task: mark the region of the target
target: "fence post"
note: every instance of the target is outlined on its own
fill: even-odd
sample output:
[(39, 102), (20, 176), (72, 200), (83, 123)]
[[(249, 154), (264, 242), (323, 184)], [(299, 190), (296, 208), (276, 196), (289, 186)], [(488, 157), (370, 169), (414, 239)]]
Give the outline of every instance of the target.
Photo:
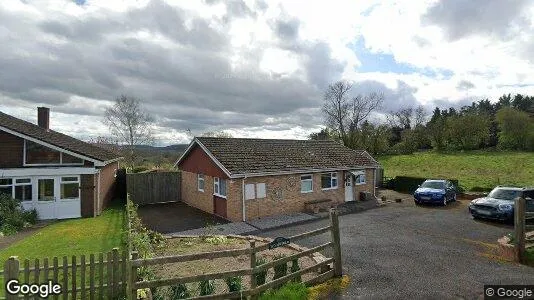
[(514, 234), (516, 251), (516, 255), (518, 262), (523, 263), (525, 262), (525, 222), (526, 200), (520, 197), (515, 200), (514, 215)]
[(137, 291), (135, 287), (135, 283), (137, 282), (137, 267), (132, 265), (132, 261), (137, 259), (139, 254), (135, 251), (131, 253), (131, 259), (129, 259), (128, 264), (129, 275), (127, 279), (127, 299), (129, 300), (133, 300), (137, 298)]
[(17, 299), (18, 299), (18, 296), (7, 293), (7, 286), (6, 286), (9, 281), (14, 279), (18, 280), (19, 274), (19, 261), (17, 257), (16, 256), (12, 256), (5, 262), (4, 269), (4, 283), (6, 300)]
[[(250, 257), (250, 268), (252, 269), (252, 273), (250, 276), (250, 290), (254, 290), (255, 289), (257, 285), (256, 280), (256, 271), (255, 273), (256, 265), (256, 257), (255, 240), (249, 240), (251, 252)], [(251, 300), (257, 299), (257, 295), (251, 295)]]
[(331, 230), (331, 236), (333, 244), (334, 272), (334, 277), (341, 277), (342, 275), (341, 249), (340, 240), (339, 222), (338, 217), (338, 212), (335, 208), (331, 208), (330, 212)]

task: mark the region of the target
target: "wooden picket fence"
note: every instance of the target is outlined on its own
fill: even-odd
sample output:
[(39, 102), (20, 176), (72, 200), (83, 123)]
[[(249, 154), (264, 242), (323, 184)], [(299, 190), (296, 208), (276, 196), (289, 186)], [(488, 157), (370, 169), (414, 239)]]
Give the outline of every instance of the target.
[[(515, 200), (514, 213), (514, 240), (515, 248), (517, 252), (517, 260), (521, 263), (526, 263), (526, 257), (525, 253), (528, 243), (534, 244), (534, 240), (527, 240), (525, 234), (526, 232), (534, 230), (534, 225), (527, 225), (526, 222), (527, 219), (534, 219), (534, 212), (526, 212), (526, 198), (518, 198)], [(534, 246), (533, 244), (528, 246)]]
[[(312, 248), (260, 265), (256, 267), (256, 253), (269, 249), (269, 244), (257, 245), (255, 240), (250, 240), (250, 247), (241, 249), (227, 250), (191, 254), (139, 259), (134, 251), (130, 265), (131, 269), (129, 275), (127, 287), (127, 299), (135, 299), (138, 289), (156, 288), (188, 283), (242, 276), (250, 276), (250, 288), (239, 291), (194, 297), (189, 299), (242, 299), (248, 297), (254, 298), (262, 292), (268, 289), (280, 286), (302, 275), (318, 271), (316, 276), (303, 282), (307, 285), (311, 285), (325, 281), (333, 277), (338, 277), (342, 275), (341, 253), (338, 214), (333, 208), (330, 213), (331, 224), (329, 226), (289, 237), (290, 242), (295, 242), (307, 238), (329, 232), (332, 236), (330, 241)], [(226, 257), (235, 257), (242, 255), (250, 255), (250, 267), (245, 269), (223, 271), (206, 274), (184, 277), (167, 278), (143, 281), (137, 276), (139, 268), (151, 266), (161, 267), (166, 264), (207, 259), (214, 259)], [(317, 263), (261, 285), (256, 284), (256, 274), (274, 267), (306, 256), (310, 256), (328, 248), (333, 248), (333, 256)]]
[(50, 299), (116, 299), (125, 296), (125, 282), (128, 260), (126, 251), (120, 252), (116, 247), (112, 251), (96, 255), (92, 254), (88, 256), (83, 255), (70, 257), (64, 256), (61, 263), (59, 257), (31, 260), (26, 259), (22, 262), (16, 257), (11, 257), (5, 262), (4, 269), (0, 273), (4, 280), (2, 299), (33, 299), (34, 295), (11, 295), (7, 293), (6, 284), (9, 280), (18, 279), (20, 284), (46, 283), (50, 281), (61, 285), (61, 294), (49, 296)]

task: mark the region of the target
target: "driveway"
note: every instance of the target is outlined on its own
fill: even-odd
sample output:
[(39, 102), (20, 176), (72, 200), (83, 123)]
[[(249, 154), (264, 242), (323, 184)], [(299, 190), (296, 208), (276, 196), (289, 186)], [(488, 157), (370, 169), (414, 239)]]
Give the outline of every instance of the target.
[[(494, 256), (497, 239), (512, 230), (511, 226), (472, 220), (467, 210), (468, 201), (462, 200), (445, 207), (416, 207), (411, 201), (400, 203), (392, 203), (387, 206), (355, 214), (340, 216), (343, 272), (351, 277), (351, 286), (338, 298), (349, 299), (483, 299), (483, 284), (534, 284), (534, 268), (500, 261)], [(266, 232), (259, 234), (267, 237), (290, 236), (327, 225), (329, 220), (321, 220), (316, 222)], [(329, 233), (304, 240), (301, 244), (309, 247), (318, 245), (329, 240)]]
[(182, 202), (176, 202), (174, 203), (169, 203), (145, 205), (138, 208), (138, 214), (147, 228), (162, 233), (172, 233), (195, 229), (212, 225), (229, 223), (224, 219), (190, 206)]

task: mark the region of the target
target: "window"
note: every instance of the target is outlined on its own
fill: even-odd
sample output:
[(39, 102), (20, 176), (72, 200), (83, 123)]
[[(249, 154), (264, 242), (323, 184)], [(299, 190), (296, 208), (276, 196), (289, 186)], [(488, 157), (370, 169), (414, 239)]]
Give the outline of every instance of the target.
[(0, 180), (0, 193), (5, 194), (6, 194), (11, 197), (12, 197), (13, 189), (13, 185), (12, 187), (13, 181), (13, 179), (9, 178), (3, 178), (1, 179)]
[(246, 184), (245, 187), (245, 199), (248, 200), (254, 199), (256, 198), (255, 193), (255, 185), (253, 184)]
[(355, 180), (355, 184), (357, 185), (361, 184), (365, 184), (366, 182), (366, 176), (365, 174), (361, 174), (357, 176), (356, 176)]
[(301, 193), (308, 193), (313, 191), (313, 184), (312, 175), (302, 175), (301, 178)]
[(54, 192), (55, 179), (38, 179), (38, 201), (55, 201)]
[(14, 194), (14, 198), (20, 201), (31, 201), (32, 199), (32, 183), (30, 178), (21, 178), (19, 179), (15, 179)]
[(60, 191), (60, 198), (63, 199), (74, 199), (79, 198), (79, 181), (78, 177), (63, 177), (61, 178)]
[(215, 177), (214, 180), (214, 194), (218, 196), (225, 197), (227, 196), (226, 184), (226, 180)]
[(337, 174), (336, 172), (331, 172), (333, 173), (325, 173), (321, 174), (321, 185), (322, 189), (335, 189), (338, 187)]
[(258, 199), (267, 197), (266, 196), (266, 184), (264, 183), (257, 183), (256, 186), (256, 196)]
[(204, 182), (205, 184), (204, 176), (203, 174), (199, 174), (198, 173), (197, 178), (198, 191), (204, 192)]
[(56, 150), (51, 149), (45, 146), (26, 140), (25, 141), (25, 164), (30, 165), (83, 165), (84, 160)]

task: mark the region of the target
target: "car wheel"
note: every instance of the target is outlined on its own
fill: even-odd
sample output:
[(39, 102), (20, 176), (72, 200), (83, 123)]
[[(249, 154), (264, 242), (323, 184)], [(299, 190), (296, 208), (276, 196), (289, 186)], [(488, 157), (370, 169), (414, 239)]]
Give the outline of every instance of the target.
[(447, 206), (447, 198), (445, 195), (443, 198), (443, 203), (442, 204), (443, 206)]
[(456, 193), (455, 195), (454, 193), (452, 201), (454, 201), (454, 203), (457, 199)]
[(417, 205), (417, 206), (421, 204), (416, 200), (414, 200), (415, 205)]

